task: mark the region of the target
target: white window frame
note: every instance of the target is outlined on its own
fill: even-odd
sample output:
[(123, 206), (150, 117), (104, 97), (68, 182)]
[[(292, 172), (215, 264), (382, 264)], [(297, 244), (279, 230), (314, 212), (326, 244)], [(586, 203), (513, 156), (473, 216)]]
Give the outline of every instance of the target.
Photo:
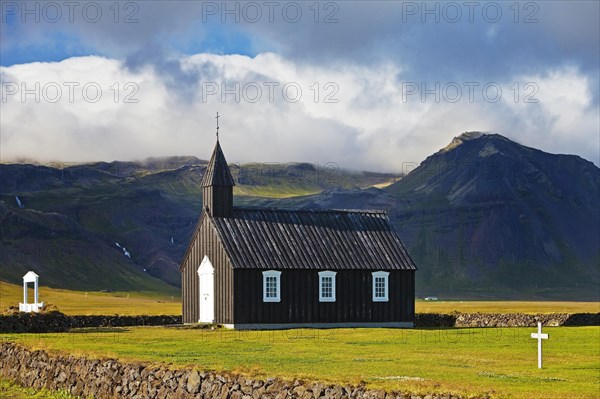
[[(281, 271), (270, 270), (268, 271), (262, 271), (263, 277), (263, 302), (281, 302)], [(275, 289), (276, 293), (276, 297), (267, 297), (267, 279), (271, 277), (275, 278), (276, 285)]]
[[(389, 272), (381, 271), (372, 272), (372, 298), (373, 302), (389, 302)], [(384, 296), (376, 296), (376, 282), (378, 278), (384, 278)]]
[[(337, 272), (331, 271), (322, 271), (318, 272), (319, 278), (319, 302), (336, 302), (336, 276)], [(332, 297), (325, 297), (321, 294), (323, 294), (323, 278), (331, 278), (332, 284)]]

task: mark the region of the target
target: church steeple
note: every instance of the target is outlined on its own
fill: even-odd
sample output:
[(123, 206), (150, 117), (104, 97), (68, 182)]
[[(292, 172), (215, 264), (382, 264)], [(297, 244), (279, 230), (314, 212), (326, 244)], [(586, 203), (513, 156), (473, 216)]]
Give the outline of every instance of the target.
[(233, 210), (233, 187), (235, 184), (225, 158), (218, 139), (217, 140), (212, 156), (208, 165), (202, 181), (203, 195), (203, 207), (212, 217), (231, 217)]

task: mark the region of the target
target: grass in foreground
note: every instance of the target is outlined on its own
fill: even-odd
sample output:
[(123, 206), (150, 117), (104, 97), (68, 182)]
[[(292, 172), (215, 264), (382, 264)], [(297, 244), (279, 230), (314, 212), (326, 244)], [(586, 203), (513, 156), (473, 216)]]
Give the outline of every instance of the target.
[(63, 390), (53, 392), (45, 389), (37, 390), (30, 388), (24, 388), (11, 381), (0, 378), (0, 397), (4, 399), (75, 399), (76, 397)]
[[(153, 293), (140, 292), (136, 293), (126, 292), (113, 292), (109, 293), (95, 292), (84, 292), (50, 288), (42, 286), (40, 290), (40, 300), (57, 306), (60, 311), (66, 314), (77, 315), (110, 315), (114, 314), (127, 315), (176, 315), (181, 314), (181, 304), (179, 296), (167, 297)], [(0, 281), (0, 310), (6, 309), (10, 306), (17, 306), (23, 299), (23, 287)], [(30, 288), (29, 299), (33, 298), (33, 290)]]
[(202, 330), (155, 327), (140, 327), (124, 329), (85, 330), (60, 334), (17, 334), (0, 336), (35, 348), (102, 357), (170, 363), (175, 367), (193, 365), (201, 369), (233, 371), (260, 377), (274, 376), (356, 384), (364, 382), (371, 388), (406, 390), (422, 393), (451, 392), (472, 395), (490, 393), (493, 397), (534, 398), (597, 398), (600, 391), (600, 327), (559, 327), (543, 329), (551, 336), (544, 344), (544, 370), (537, 369), (537, 344), (529, 335), (535, 328), (446, 329), (414, 330), (382, 329), (349, 329), (242, 332), (226, 330)]
[(581, 302), (559, 301), (430, 301), (418, 300), (415, 304), (417, 313), (450, 313), (456, 311), (464, 313), (527, 313), (531, 314), (542, 313), (596, 313), (600, 312), (600, 302)]

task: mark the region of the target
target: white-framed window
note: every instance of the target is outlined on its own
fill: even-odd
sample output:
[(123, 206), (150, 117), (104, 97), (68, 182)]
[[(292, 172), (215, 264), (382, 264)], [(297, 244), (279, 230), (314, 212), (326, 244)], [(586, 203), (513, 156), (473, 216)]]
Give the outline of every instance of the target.
[(330, 271), (322, 271), (318, 273), (319, 277), (319, 302), (336, 302), (336, 272)]
[(263, 271), (263, 302), (281, 302), (281, 285), (280, 281), (281, 277), (281, 271), (269, 270), (271, 271)]
[(372, 297), (374, 302), (387, 302), (389, 299), (389, 272), (379, 271), (372, 273)]

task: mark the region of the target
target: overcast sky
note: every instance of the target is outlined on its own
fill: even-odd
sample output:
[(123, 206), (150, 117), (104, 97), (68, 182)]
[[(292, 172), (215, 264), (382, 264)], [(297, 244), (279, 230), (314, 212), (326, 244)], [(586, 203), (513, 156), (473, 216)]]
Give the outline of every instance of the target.
[(576, 154), (600, 165), (599, 61), (600, 57), (599, 5), (598, 1), (496, 2), (289, 2), (269, 1), (247, 2), (156, 1), (122, 2), (30, 2), (1, 1), (0, 41), (1, 117), (0, 153), (3, 163), (24, 158), (45, 161), (135, 160), (152, 156), (191, 155), (207, 159), (215, 142), (215, 112), (220, 113), (221, 141), (229, 162), (275, 162), (306, 161), (358, 169), (399, 172), (445, 146), (459, 133), (476, 130), (501, 134), (526, 145), (555, 153)]

